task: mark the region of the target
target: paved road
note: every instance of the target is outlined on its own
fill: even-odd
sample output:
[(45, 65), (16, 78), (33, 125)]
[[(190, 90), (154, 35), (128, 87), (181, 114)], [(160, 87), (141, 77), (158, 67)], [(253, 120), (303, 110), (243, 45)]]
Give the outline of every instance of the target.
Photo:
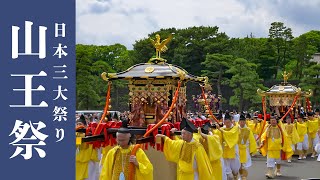
[[(275, 179), (290, 180), (298, 180), (312, 178), (317, 178), (320, 180), (320, 162), (318, 162), (314, 159), (309, 157), (308, 156), (306, 160), (297, 160), (298, 156), (294, 156), (292, 162), (293, 163), (288, 163), (284, 160), (281, 169), (282, 177), (278, 177)], [(248, 179), (251, 180), (264, 180), (266, 179), (265, 175), (266, 169), (266, 158), (261, 156), (257, 156), (252, 159), (253, 161), (253, 166), (249, 168), (249, 174)]]

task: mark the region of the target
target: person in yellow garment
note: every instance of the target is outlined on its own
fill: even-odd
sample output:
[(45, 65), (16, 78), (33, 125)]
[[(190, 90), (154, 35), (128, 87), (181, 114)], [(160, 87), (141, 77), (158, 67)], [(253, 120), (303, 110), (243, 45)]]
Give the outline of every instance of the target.
[(239, 149), (240, 162), (241, 164), (239, 172), (241, 177), (241, 180), (246, 180), (248, 175), (248, 168), (252, 166), (251, 154), (255, 153), (257, 150), (257, 145), (252, 131), (247, 127), (246, 123), (246, 119), (243, 114), (240, 115), (239, 126), (239, 130), (240, 130), (238, 143)]
[[(317, 161), (320, 162), (320, 141), (319, 141), (316, 146), (315, 149), (318, 154), (318, 156)], [(320, 140), (320, 130), (319, 128), (317, 135)]]
[(317, 120), (318, 118), (318, 124), (319, 128), (318, 133), (318, 140), (319, 138), (317, 145), (316, 144), (317, 148), (315, 148), (315, 149), (317, 153), (317, 157), (318, 155), (317, 161), (319, 161), (320, 163), (320, 109), (318, 108), (315, 109), (315, 114), (314, 116)]
[(177, 180), (213, 180), (213, 171), (209, 159), (203, 146), (197, 141), (193, 138), (193, 134), (196, 130), (194, 124), (184, 118), (183, 118), (181, 122), (180, 127), (182, 129), (181, 134), (181, 140), (172, 140), (164, 135), (160, 134), (156, 134), (156, 138), (161, 138), (164, 144), (163, 152), (167, 160), (172, 162), (177, 163)]
[(316, 144), (318, 143), (319, 139), (317, 135), (317, 133), (319, 128), (318, 119), (314, 117), (314, 113), (313, 112), (309, 112), (307, 113), (308, 117), (308, 118), (307, 124), (308, 128), (309, 143), (309, 147), (313, 148), (312, 149), (312, 153), (311, 158), (315, 158), (316, 153), (315, 148)]
[[(81, 145), (77, 146), (76, 159), (76, 180), (94, 180), (98, 179), (99, 175), (99, 166), (98, 149), (93, 148), (93, 144), (85, 143), (81, 143)], [(84, 115), (81, 115), (79, 119), (76, 120), (76, 126), (85, 128), (87, 127), (87, 123)], [(84, 134), (83, 132), (83, 136), (84, 138)], [(80, 137), (79, 133), (77, 136), (79, 135)]]
[[(283, 126), (285, 131), (286, 131), (288, 138), (288, 144), (290, 144), (293, 151), (294, 153), (295, 149), (295, 145), (299, 142), (299, 135), (297, 131), (296, 127), (292, 122), (292, 118), (291, 120), (290, 116), (287, 116), (286, 118), (286, 122)], [(290, 163), (291, 163), (291, 158), (292, 157), (288, 158), (287, 162)]]
[(307, 152), (309, 148), (309, 144), (307, 130), (307, 123), (303, 120), (306, 120), (306, 116), (305, 118), (304, 114), (300, 113), (298, 117), (297, 118), (297, 122), (295, 124), (299, 137), (299, 139), (297, 145), (297, 150), (299, 155), (298, 160), (305, 159), (306, 159)]
[(318, 107), (316, 110), (315, 108), (315, 114), (314, 116), (317, 120), (318, 118), (318, 125), (320, 130), (320, 110)]
[[(280, 129), (281, 125), (278, 125), (278, 121), (276, 116), (271, 116), (270, 119), (270, 124), (263, 133), (261, 139), (261, 144), (259, 148), (261, 149), (261, 152), (263, 156), (267, 156), (267, 167), (268, 169), (265, 177), (273, 179), (275, 176), (281, 176), (280, 167), (281, 169), (281, 153), (285, 153), (285, 157), (288, 159), (289, 158), (293, 155), (293, 152), (291, 147), (288, 143), (286, 132), (284, 130)], [(277, 166), (275, 171), (275, 166)]]
[(135, 156), (130, 154), (133, 149), (134, 145), (132, 145), (130, 141), (131, 135), (129, 131), (126, 126), (126, 122), (122, 124), (124, 127), (120, 127), (116, 135), (116, 138), (118, 145), (108, 151), (107, 155), (103, 163), (100, 176), (100, 180), (122, 180), (129, 179), (129, 163), (133, 163), (135, 167), (134, 174), (134, 180), (153, 180), (153, 167), (147, 156), (142, 149), (138, 149)]
[(250, 129), (254, 135), (255, 139), (256, 138), (258, 137), (260, 132), (259, 133), (260, 126), (260, 122), (258, 120), (258, 116), (253, 116), (253, 119), (252, 120), (248, 120), (247, 123), (248, 128), (250, 128)]
[(223, 167), (222, 148), (220, 138), (218, 135), (212, 133), (210, 128), (217, 125), (211, 125), (208, 121), (202, 128), (198, 127), (199, 134), (201, 135), (200, 142), (203, 146), (209, 158), (212, 167), (214, 180), (219, 180), (226, 179), (226, 178)]
[(221, 134), (222, 140), (223, 155), (225, 170), (227, 177), (228, 180), (238, 179), (239, 169), (240, 169), (239, 150), (238, 146), (239, 132), (239, 128), (238, 126), (234, 126), (231, 120), (231, 116), (227, 113), (225, 114), (224, 123), (224, 127), (220, 128), (220, 126), (217, 126), (217, 127)]

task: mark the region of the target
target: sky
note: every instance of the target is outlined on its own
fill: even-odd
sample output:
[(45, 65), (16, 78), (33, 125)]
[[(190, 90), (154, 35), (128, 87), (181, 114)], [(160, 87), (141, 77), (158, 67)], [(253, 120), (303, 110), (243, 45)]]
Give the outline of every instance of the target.
[(291, 28), (293, 32), (293, 36), (296, 37), (311, 30), (320, 30), (320, 0), (163, 0), (159, 1), (151, 0), (76, 0), (76, 38), (77, 44), (110, 45), (117, 43), (123, 44), (129, 49), (133, 48), (132, 44), (137, 40), (148, 37), (148, 34), (159, 30), (162, 28), (185, 28), (195, 26), (219, 26), (219, 32), (225, 32), (229, 37), (240, 38), (252, 34), (256, 37), (268, 37), (268, 32), (272, 22), (283, 22), (285, 26)]

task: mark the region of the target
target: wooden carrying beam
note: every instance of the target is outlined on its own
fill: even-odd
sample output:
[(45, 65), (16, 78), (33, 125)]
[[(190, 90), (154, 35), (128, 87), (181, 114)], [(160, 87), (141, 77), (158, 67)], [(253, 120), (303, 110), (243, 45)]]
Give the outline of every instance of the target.
[[(82, 142), (88, 142), (99, 141), (103, 141), (105, 138), (103, 132), (99, 135), (87, 135), (86, 137), (82, 137)], [(130, 127), (128, 128), (131, 134), (136, 135), (143, 135), (145, 134), (147, 129), (145, 128)], [(152, 141), (153, 139), (154, 138), (152, 132), (149, 137), (143, 138), (138, 138), (136, 141), (137, 144), (144, 143), (146, 143)], [(113, 134), (114, 137), (115, 135), (118, 130), (118, 128), (108, 128), (107, 131), (108, 134)], [(86, 132), (86, 129), (79, 129), (75, 131), (77, 132), (84, 133)], [(181, 131), (176, 131), (175, 130), (174, 135), (181, 135)], [(158, 134), (161, 134), (161, 130), (159, 127), (158, 132)]]

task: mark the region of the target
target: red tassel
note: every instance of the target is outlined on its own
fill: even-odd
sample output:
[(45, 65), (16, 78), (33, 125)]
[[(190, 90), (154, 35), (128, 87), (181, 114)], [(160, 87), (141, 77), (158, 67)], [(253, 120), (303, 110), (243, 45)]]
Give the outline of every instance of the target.
[(285, 152), (281, 150), (281, 159), (283, 160), (287, 160), (286, 155), (286, 153)]
[[(152, 128), (155, 124), (149, 124), (147, 127), (147, 131), (151, 130)], [(155, 141), (151, 141), (149, 144), (150, 144), (150, 147), (151, 145), (154, 149), (155, 145)], [(153, 134), (155, 133), (153, 132), (152, 132)], [(147, 146), (147, 148), (148, 148), (148, 147)]]
[(310, 105), (311, 107), (310, 102), (309, 98), (306, 98), (307, 105), (307, 109), (309, 113), (311, 110), (311, 108)]

